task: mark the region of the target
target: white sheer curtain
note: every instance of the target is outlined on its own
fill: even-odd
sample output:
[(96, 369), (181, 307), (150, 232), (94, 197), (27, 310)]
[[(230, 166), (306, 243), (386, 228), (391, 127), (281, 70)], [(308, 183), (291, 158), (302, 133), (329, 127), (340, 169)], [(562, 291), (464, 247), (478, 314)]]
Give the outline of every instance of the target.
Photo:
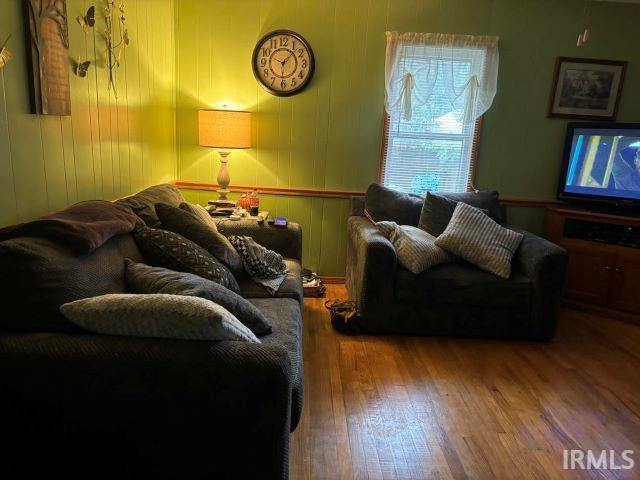
[[(386, 90), (385, 107), (389, 115), (400, 110), (403, 120), (410, 121), (417, 107), (428, 105), (433, 108), (420, 108), (423, 121), (431, 122), (448, 114), (455, 114), (464, 125), (469, 125), (490, 108), (496, 92), (499, 58), (497, 37), (422, 33), (407, 33), (387, 32), (385, 79)], [(434, 90), (438, 90), (438, 101), (430, 105)]]

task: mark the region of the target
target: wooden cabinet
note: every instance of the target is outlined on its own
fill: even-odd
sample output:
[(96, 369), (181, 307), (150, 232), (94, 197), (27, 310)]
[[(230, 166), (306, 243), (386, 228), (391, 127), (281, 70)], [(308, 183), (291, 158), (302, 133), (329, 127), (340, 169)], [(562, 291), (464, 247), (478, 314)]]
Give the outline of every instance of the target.
[(565, 287), (565, 296), (581, 301), (602, 305), (607, 305), (609, 298), (609, 292), (614, 270), (615, 260), (615, 254), (595, 250), (567, 242), (560, 243), (569, 253), (569, 262)]
[(635, 313), (640, 313), (640, 255), (631, 255), (627, 253), (619, 253), (617, 259), (614, 269), (612, 286), (610, 297), (610, 305), (617, 309)]
[(569, 255), (569, 261), (565, 289), (565, 297), (574, 305), (584, 307), (588, 306), (597, 313), (607, 315), (640, 324), (640, 249), (586, 239), (587, 235), (573, 235), (567, 225), (573, 220), (580, 220), (584, 226), (591, 222), (598, 224), (601, 229), (606, 229), (606, 225), (625, 227), (640, 228), (640, 219), (565, 208), (548, 208), (546, 219), (546, 237), (566, 249)]

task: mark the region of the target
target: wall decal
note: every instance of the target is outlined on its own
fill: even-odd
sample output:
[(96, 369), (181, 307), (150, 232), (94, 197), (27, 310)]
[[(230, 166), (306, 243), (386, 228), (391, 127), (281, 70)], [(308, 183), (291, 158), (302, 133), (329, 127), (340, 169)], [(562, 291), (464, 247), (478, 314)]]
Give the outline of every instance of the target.
[(71, 115), (68, 64), (68, 50), (69, 46), (66, 7), (66, 0), (24, 0), (29, 31), (28, 36), (31, 48), (27, 49), (31, 57), (31, 73), (30, 77), (32, 112), (37, 114), (58, 115)]
[(86, 77), (88, 69), (91, 64), (91, 61), (87, 60), (85, 61), (81, 61), (79, 57), (78, 59), (74, 64), (74, 71), (76, 75), (83, 78)]
[(89, 28), (92, 28), (95, 24), (95, 6), (90, 6), (86, 13), (83, 17), (82, 15), (77, 17), (77, 21), (81, 26), (85, 34), (87, 33)]
[[(85, 15), (81, 15), (77, 17), (77, 21), (81, 27), (86, 36), (87, 32), (88, 34), (89, 29), (94, 27), (95, 23), (95, 6), (91, 5), (88, 9)], [(77, 60), (73, 62), (73, 70), (77, 77), (86, 78), (88, 69), (91, 64), (90, 60), (82, 61), (79, 56)]]
[(0, 47), (0, 68), (4, 68), (9, 61), (12, 57), (11, 53), (6, 46), (11, 36), (12, 35), (9, 35)]

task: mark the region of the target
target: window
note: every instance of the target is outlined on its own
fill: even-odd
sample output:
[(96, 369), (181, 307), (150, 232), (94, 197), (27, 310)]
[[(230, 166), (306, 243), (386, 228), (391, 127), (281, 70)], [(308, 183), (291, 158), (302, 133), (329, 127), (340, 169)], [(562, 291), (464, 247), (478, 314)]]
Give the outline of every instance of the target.
[[(382, 183), (392, 188), (411, 193), (423, 194), (427, 191), (452, 192), (466, 191), (471, 187), (480, 115), (487, 109), (486, 96), (481, 85), (489, 83), (487, 79), (490, 63), (493, 59), (487, 47), (486, 37), (476, 37), (424, 34), (403, 34), (400, 38), (412, 35), (408, 41), (397, 42), (395, 56), (389, 54), (389, 43), (387, 49), (387, 70), (386, 119), (384, 133), (381, 171)], [(493, 94), (489, 92), (492, 101)]]

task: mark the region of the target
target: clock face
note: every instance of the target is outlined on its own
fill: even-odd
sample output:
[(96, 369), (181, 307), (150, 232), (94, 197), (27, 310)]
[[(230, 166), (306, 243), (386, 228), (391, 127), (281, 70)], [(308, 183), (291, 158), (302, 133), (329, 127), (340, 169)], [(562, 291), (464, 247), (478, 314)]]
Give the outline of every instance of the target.
[(277, 30), (266, 35), (258, 42), (254, 50), (252, 62), (255, 77), (264, 89), (277, 96), (289, 96), (300, 92), (310, 81), (314, 71), (315, 62), (313, 52), (311, 48), (304, 38), (294, 32), (286, 30)]

